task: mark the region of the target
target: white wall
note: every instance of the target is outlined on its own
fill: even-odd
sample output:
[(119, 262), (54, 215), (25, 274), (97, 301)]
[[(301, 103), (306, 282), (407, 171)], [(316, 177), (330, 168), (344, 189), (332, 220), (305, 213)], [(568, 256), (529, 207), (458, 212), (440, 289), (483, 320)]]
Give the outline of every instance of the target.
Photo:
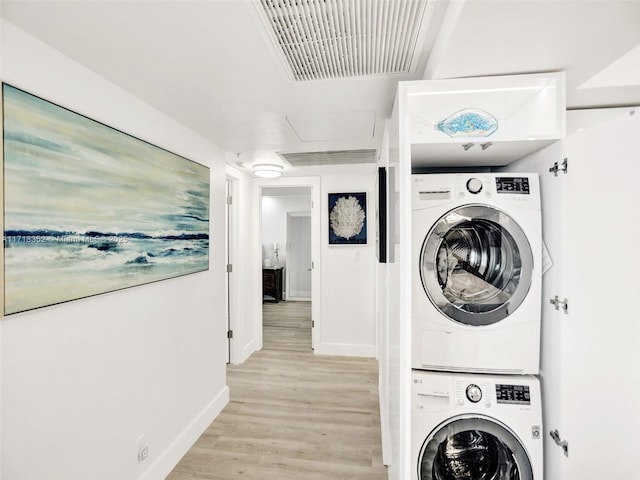
[[(313, 256), (316, 266), (314, 274), (319, 271), (318, 292), (313, 301), (313, 316), (316, 326), (313, 333), (315, 354), (324, 354), (375, 357), (376, 349), (376, 305), (375, 202), (375, 187), (377, 167), (374, 163), (350, 166), (312, 167), (299, 170), (301, 177), (285, 177), (275, 180), (254, 179), (253, 212), (253, 230), (245, 242), (256, 244), (251, 252), (252, 278), (245, 286), (247, 298), (251, 305), (253, 329), (258, 334), (251, 344), (262, 348), (261, 309), (261, 283), (260, 270), (262, 262), (260, 241), (254, 238), (261, 238), (261, 187), (298, 186), (310, 186), (314, 178), (319, 185), (319, 198), (312, 210), (312, 233), (314, 229), (315, 216), (319, 214), (319, 252)], [(355, 246), (328, 246), (328, 193), (367, 192), (367, 208), (368, 244)]]
[[(317, 353), (325, 354), (348, 355), (375, 357), (376, 348), (376, 284), (375, 221), (375, 189), (377, 165), (361, 165), (356, 171), (352, 168), (333, 168), (333, 173), (324, 173), (321, 177), (321, 302), (320, 343), (316, 349)], [(329, 245), (328, 193), (348, 193), (351, 192), (367, 192), (367, 245)]]
[[(220, 149), (86, 69), (4, 21), (2, 22), (1, 80), (210, 167), (211, 171), (211, 234), (210, 271), (195, 274), (6, 317), (0, 321), (0, 378), (1, 478), (9, 480), (95, 480), (162, 479), (229, 399), (225, 383), (224, 266), (224, 169)], [(144, 433), (150, 453), (145, 462), (138, 462), (136, 438)]]
[(277, 243), (279, 263), (281, 267), (286, 267), (287, 219), (287, 213), (292, 212), (307, 212), (311, 210), (311, 201), (309, 195), (273, 196), (267, 194), (263, 194), (262, 203), (262, 251), (263, 265), (265, 265), (265, 260), (274, 260), (274, 243)]

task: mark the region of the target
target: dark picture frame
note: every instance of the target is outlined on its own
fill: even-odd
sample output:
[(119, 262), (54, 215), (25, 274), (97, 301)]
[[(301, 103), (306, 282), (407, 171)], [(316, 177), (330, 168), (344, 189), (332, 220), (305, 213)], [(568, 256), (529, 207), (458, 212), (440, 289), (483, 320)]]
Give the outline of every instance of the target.
[(387, 171), (385, 167), (378, 167), (377, 182), (377, 192), (378, 196), (377, 201), (377, 224), (378, 228), (377, 233), (377, 254), (379, 263), (387, 263)]
[(362, 245), (367, 244), (367, 196), (366, 192), (356, 192), (352, 193), (328, 193), (328, 217), (329, 245)]

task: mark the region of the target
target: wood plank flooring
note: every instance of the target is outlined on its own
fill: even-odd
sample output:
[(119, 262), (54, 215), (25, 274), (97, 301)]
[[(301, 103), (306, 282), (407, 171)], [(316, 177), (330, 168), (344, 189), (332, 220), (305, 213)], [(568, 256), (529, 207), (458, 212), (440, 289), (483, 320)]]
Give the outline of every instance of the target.
[(312, 350), (311, 339), (311, 302), (291, 302), (268, 303), (263, 304), (263, 349), (272, 349), (304, 352), (308, 353)]
[(377, 382), (377, 362), (373, 359), (316, 355), (311, 350), (310, 325), (310, 304), (306, 302), (283, 302), (264, 305), (264, 348), (250, 357), (243, 365), (226, 367), (231, 398), (229, 403), (175, 468), (166, 480), (229, 480), (234, 479), (265, 480), (387, 480), (387, 472), (381, 461), (380, 431)]

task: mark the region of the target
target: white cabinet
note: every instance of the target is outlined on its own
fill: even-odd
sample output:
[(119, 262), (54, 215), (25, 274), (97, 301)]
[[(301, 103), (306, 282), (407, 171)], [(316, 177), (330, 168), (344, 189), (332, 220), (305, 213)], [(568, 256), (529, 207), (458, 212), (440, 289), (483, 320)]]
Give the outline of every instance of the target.
[[(640, 257), (639, 253), (640, 221), (637, 180), (640, 176), (640, 108), (632, 109), (617, 109), (610, 118), (605, 111), (580, 127), (585, 129), (568, 138), (566, 151), (569, 162), (569, 172), (566, 178), (566, 203), (565, 216), (566, 240), (562, 254), (566, 259), (563, 287), (569, 300), (569, 310), (563, 343), (564, 365), (563, 389), (567, 412), (566, 431), (560, 433), (570, 443), (566, 473), (555, 478), (579, 479), (588, 478), (638, 478), (636, 461), (639, 449), (640, 416), (637, 409), (640, 404), (640, 323), (636, 303), (640, 290)], [(577, 111), (575, 121), (582, 121)], [(599, 116), (602, 122), (593, 124)]]
[[(410, 477), (412, 470), (410, 454), (411, 310), (411, 168), (475, 166), (481, 168), (507, 164), (556, 142), (565, 135), (565, 108), (564, 77), (562, 73), (410, 82), (400, 82), (392, 117), (387, 124), (387, 135), (380, 165), (388, 168), (389, 180), (388, 204), (391, 260), (379, 269), (379, 292), (385, 292), (384, 311), (379, 313), (379, 332), (385, 336), (379, 343), (381, 362), (380, 393), (383, 415), (384, 459), (389, 465), (389, 480), (403, 480)], [(438, 123), (467, 108), (489, 112), (498, 121), (498, 128), (487, 137), (449, 135), (437, 129)]]
[(473, 165), (483, 166), (504, 165), (542, 148), (562, 138), (565, 132), (565, 101), (563, 72), (535, 74), (423, 81), (406, 83), (406, 101), (410, 132), (411, 160), (414, 167), (468, 166)]
[[(488, 152), (504, 143), (509, 153), (502, 169), (514, 171), (536, 171), (540, 174), (544, 239), (553, 265), (543, 276), (541, 368), (545, 445), (545, 480), (573, 480), (638, 477), (635, 459), (640, 448), (640, 347), (640, 318), (636, 301), (640, 294), (640, 221), (637, 182), (640, 176), (640, 107), (575, 111), (567, 112), (567, 137), (559, 143), (565, 131), (564, 115), (533, 100), (536, 94), (520, 101), (517, 96), (526, 90), (507, 91), (513, 102), (482, 104), (494, 82), (481, 84), (486, 79), (467, 79), (481, 86), (475, 89), (452, 90), (453, 81), (419, 82), (400, 83), (389, 135), (389, 167), (394, 169), (396, 183), (389, 196), (394, 199), (396, 232), (394, 263), (386, 265), (387, 308), (385, 313), (387, 342), (386, 377), (380, 388), (388, 392), (389, 444), (390, 480), (406, 479), (412, 467), (408, 453), (410, 422), (408, 399), (410, 363), (410, 299), (406, 296), (411, 287), (411, 258), (410, 175), (412, 167), (454, 167), (466, 164), (484, 168), (498, 163), (481, 157), (483, 150), (461, 150), (461, 142), (469, 139), (439, 136), (429, 127), (465, 106), (494, 112), (498, 119), (509, 119), (500, 136), (495, 131), (494, 144), (483, 152)], [(547, 90), (557, 108), (564, 100), (561, 75), (556, 77), (558, 87)], [(512, 126), (515, 118), (527, 120), (534, 143), (528, 151), (525, 123)], [(567, 454), (552, 438), (550, 432), (557, 431), (558, 442), (566, 442)], [(566, 311), (551, 302), (556, 296), (567, 305)], [(462, 156), (469, 153), (474, 156), (467, 162)], [(436, 112), (440, 113), (427, 117), (424, 112)], [(561, 168), (566, 157), (566, 174)]]
[[(640, 219), (637, 180), (640, 176), (640, 108), (611, 109), (567, 112), (568, 134), (566, 140), (510, 166), (510, 170), (535, 170), (540, 173), (543, 202), (543, 231), (553, 265), (543, 277), (543, 322), (541, 375), (544, 397), (546, 480), (578, 480), (594, 478), (638, 478), (635, 458), (640, 448), (640, 416), (637, 409), (640, 404), (640, 321), (635, 302), (640, 292)], [(567, 310), (557, 309), (549, 301), (557, 295), (562, 300), (567, 299)], [(549, 173), (555, 162), (560, 163), (567, 158), (567, 172)], [(559, 440), (567, 444), (567, 455), (552, 439), (549, 432), (558, 431)]]

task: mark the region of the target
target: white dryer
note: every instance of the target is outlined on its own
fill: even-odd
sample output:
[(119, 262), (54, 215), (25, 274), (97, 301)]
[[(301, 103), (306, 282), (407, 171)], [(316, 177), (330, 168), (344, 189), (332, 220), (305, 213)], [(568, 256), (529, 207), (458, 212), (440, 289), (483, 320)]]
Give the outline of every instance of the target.
[(474, 174), (421, 174), (412, 176), (412, 260), (413, 264), (412, 319), (412, 367), (416, 369), (515, 374), (537, 374), (539, 369), (541, 298), (541, 213), (538, 174), (514, 174), (478, 173)]
[(539, 383), (536, 377), (525, 375), (495, 375), (413, 371), (411, 432), (412, 480), (543, 480), (543, 446), (541, 400)]

